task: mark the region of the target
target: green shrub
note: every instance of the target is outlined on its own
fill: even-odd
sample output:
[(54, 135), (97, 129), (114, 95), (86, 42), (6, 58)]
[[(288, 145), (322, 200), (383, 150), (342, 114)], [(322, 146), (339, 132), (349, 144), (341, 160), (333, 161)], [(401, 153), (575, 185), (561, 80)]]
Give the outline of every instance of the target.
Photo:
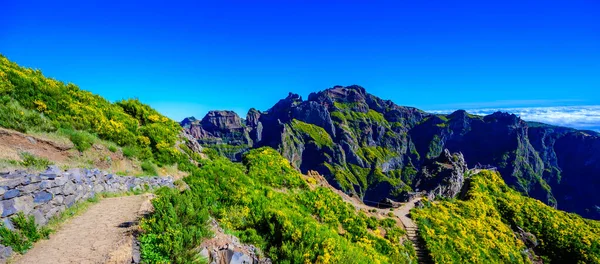
[(156, 167), (154, 164), (148, 161), (144, 161), (141, 165), (141, 167), (145, 175), (150, 176), (157, 176), (158, 174)]
[(128, 146), (126, 146), (122, 148), (123, 155), (128, 158), (132, 158), (137, 156), (137, 149), (134, 147)]
[(111, 145), (109, 145), (108, 148), (108, 150), (114, 153), (115, 152), (118, 150), (117, 146)]
[[(76, 131), (83, 131), (121, 146), (131, 146), (139, 148), (137, 157), (142, 160), (153, 158), (160, 165), (177, 163), (179, 157), (173, 154), (177, 152), (175, 147), (181, 128), (178, 123), (162, 115), (155, 110), (136, 99), (130, 99), (112, 103), (102, 97), (83, 90), (71, 83), (64, 83), (44, 76), (41, 71), (21, 67), (0, 54), (0, 126), (18, 130), (24, 132), (31, 130), (52, 131), (56, 128), (64, 128)], [(80, 151), (88, 149), (91, 143), (87, 135), (76, 135), (71, 139)]]
[(391, 218), (386, 218), (379, 221), (379, 225), (380, 225), (387, 228), (391, 228), (397, 225), (397, 224), (395, 220)]
[(20, 153), (22, 160), (19, 164), (25, 167), (37, 169), (44, 169), (53, 164), (52, 162), (45, 158), (39, 157), (37, 157), (32, 154), (25, 152)]
[(218, 159), (221, 156), (218, 151), (212, 148), (204, 147), (206, 148), (203, 148), (202, 152), (207, 155), (208, 158), (212, 160)]
[(22, 254), (31, 248), (34, 243), (42, 238), (47, 238), (51, 230), (44, 228), (38, 228), (36, 224), (33, 216), (26, 217), (21, 211), (13, 217), (11, 219), (15, 229), (14, 231), (7, 228), (0, 221), (0, 240), (3, 245), (12, 247), (14, 251)]
[(199, 198), (200, 193), (185, 192), (181, 195), (177, 190), (164, 188), (157, 191), (159, 198), (153, 200), (152, 203), (155, 209), (152, 217), (142, 220), (140, 226), (147, 232), (140, 236), (141, 248), (141, 255), (145, 262), (152, 263), (184, 263), (188, 260), (194, 258), (193, 248), (204, 238), (208, 237), (211, 233), (208, 228), (207, 224), (209, 217), (207, 209), (203, 204), (203, 200)]
[(184, 179), (190, 189), (181, 193), (174, 190), (159, 190), (159, 198), (154, 200), (155, 213), (142, 220), (141, 226), (144, 231), (140, 238), (143, 261), (150, 263), (162, 262), (179, 263), (191, 262), (198, 257), (194, 249), (208, 232), (207, 218), (210, 213), (225, 230), (230, 230), (244, 242), (253, 243), (275, 263), (337, 263), (347, 261), (354, 263), (415, 263), (414, 250), (399, 243), (399, 235), (403, 232), (389, 227), (390, 235), (385, 237), (377, 235), (379, 222), (356, 210), (351, 204), (344, 202), (339, 195), (327, 188), (319, 187), (311, 191), (299, 172), (293, 169), (288, 161), (275, 150), (268, 148), (252, 149), (244, 156), (242, 165), (215, 156), (212, 161), (206, 161), (201, 168), (191, 168), (191, 175)]
[(544, 204), (540, 201), (526, 197), (507, 186), (497, 172), (483, 171), (470, 178), (469, 189), (464, 200), (427, 202), (425, 208), (412, 211), (411, 216), (415, 218), (427, 247), (435, 261), (441, 263), (477, 262), (488, 263), (521, 263), (530, 261), (521, 253), (526, 249), (524, 243), (514, 235), (518, 227), (535, 235), (540, 244), (532, 250), (546, 262), (553, 263), (600, 263), (600, 222), (584, 219), (577, 215), (557, 210)]
[(81, 152), (83, 152), (87, 150), (93, 145), (96, 140), (96, 137), (86, 132), (80, 131), (65, 130), (66, 132), (69, 136), (69, 138), (75, 146), (75, 148)]
[(52, 123), (44, 115), (34, 111), (29, 110), (23, 107), (16, 101), (11, 99), (10, 97), (5, 96), (0, 99), (0, 127), (3, 127), (19, 131), (24, 133), (30, 131), (37, 131), (48, 132), (55, 131), (55, 128)]
[(151, 159), (153, 155), (152, 154), (151, 150), (147, 148), (142, 148), (135, 146), (126, 146), (122, 148), (123, 155), (128, 158), (136, 158), (140, 160), (146, 160)]

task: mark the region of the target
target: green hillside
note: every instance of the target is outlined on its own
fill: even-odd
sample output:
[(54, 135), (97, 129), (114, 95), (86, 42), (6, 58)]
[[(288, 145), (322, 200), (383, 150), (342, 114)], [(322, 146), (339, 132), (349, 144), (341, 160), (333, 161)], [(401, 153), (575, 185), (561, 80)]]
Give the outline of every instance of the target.
[(0, 126), (24, 132), (51, 132), (59, 130), (65, 134), (71, 135), (71, 140), (81, 151), (89, 147), (90, 138), (79, 132), (84, 132), (124, 147), (123, 151), (125, 155), (137, 157), (141, 160), (151, 160), (161, 165), (176, 163), (180, 158), (181, 152), (177, 151), (176, 144), (181, 128), (177, 123), (136, 99), (123, 100), (112, 103), (98, 95), (82, 90), (74, 84), (61, 82), (44, 76), (41, 71), (21, 67), (0, 54)]
[[(166, 262), (183, 263), (194, 259), (193, 249), (209, 232), (205, 224), (209, 215), (216, 218), (224, 228), (235, 234), (244, 242), (255, 244), (276, 263), (414, 263), (414, 252), (410, 244), (400, 242), (404, 233), (392, 219), (377, 219), (358, 212), (330, 189), (321, 187), (311, 188), (298, 172), (291, 167), (289, 162), (272, 148), (262, 148), (250, 151), (244, 158), (244, 163), (234, 163), (224, 158), (208, 161), (185, 179), (191, 188), (182, 193), (172, 190), (164, 190), (159, 199), (154, 200), (155, 212), (151, 217), (143, 221), (142, 228), (147, 232), (141, 237), (143, 258), (149, 262)], [(385, 234), (378, 232), (385, 229)]]
[[(190, 173), (184, 180), (190, 188), (184, 190), (160, 189), (152, 203), (156, 211), (141, 221), (141, 254), (145, 263), (188, 263), (199, 261), (197, 246), (210, 235), (209, 218), (216, 219), (226, 232), (236, 235), (242, 242), (255, 245), (275, 263), (416, 263), (416, 253), (394, 218), (370, 216), (346, 202), (333, 190), (315, 184), (315, 179), (303, 176), (277, 151), (268, 147), (251, 149), (238, 164), (220, 156), (214, 150), (206, 149), (207, 160), (185, 146), (180, 125), (134, 98), (111, 103), (102, 97), (80, 89), (75, 85), (44, 77), (40, 71), (21, 67), (0, 55), (0, 126), (27, 133), (44, 132), (66, 135), (81, 153), (90, 147), (95, 140), (103, 140), (121, 148), (123, 155), (160, 166), (178, 164), (177, 169)], [(525, 197), (505, 184), (498, 172), (482, 171), (466, 180), (467, 193), (458, 200), (425, 201), (423, 208), (412, 211), (412, 216), (416, 221), (431, 257), (437, 263), (525, 263), (540, 260), (551, 263), (600, 263), (600, 223), (552, 208), (535, 199)], [(328, 165), (343, 189), (359, 185), (365, 188), (374, 183), (410, 184), (417, 173), (412, 166), (383, 175), (378, 165), (397, 154), (390, 148), (363, 145), (356, 149), (356, 156), (367, 163), (377, 165), (371, 170), (351, 164)], [(349, 140), (361, 141), (361, 124), (372, 122), (391, 130), (382, 137), (383, 142), (393, 142), (398, 146), (406, 146), (406, 134), (401, 125), (388, 122), (374, 111), (358, 114), (346, 110), (351, 106), (340, 105), (335, 124), (347, 128)], [(293, 119), (290, 128), (297, 134), (314, 142), (318, 149), (331, 149), (334, 140), (320, 127)], [(402, 150), (410, 154), (414, 146)]]
[[(425, 208), (411, 212), (412, 216), (416, 219), (424, 239), (433, 259), (437, 263), (526, 263), (530, 261), (526, 254), (527, 246), (546, 263), (600, 263), (600, 222), (583, 218), (575, 214), (560, 211), (548, 206), (537, 200), (523, 196), (506, 185), (498, 173), (489, 171), (483, 171), (470, 178), (469, 189), (464, 199), (455, 201), (427, 202)], [(535, 236), (528, 239), (519, 239), (518, 228)], [(532, 243), (538, 246), (527, 245)]]

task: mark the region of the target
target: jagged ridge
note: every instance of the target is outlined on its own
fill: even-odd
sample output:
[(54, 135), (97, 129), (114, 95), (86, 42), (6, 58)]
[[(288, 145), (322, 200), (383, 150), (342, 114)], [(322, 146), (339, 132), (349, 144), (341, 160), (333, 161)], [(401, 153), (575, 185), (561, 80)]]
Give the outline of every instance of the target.
[(415, 108), (399, 106), (389, 100), (384, 100), (367, 93), (364, 88), (355, 85), (346, 87), (338, 86), (316, 93), (311, 93), (306, 101), (298, 95), (291, 93), (264, 113), (251, 108), (244, 121), (231, 111), (212, 111), (200, 122), (184, 121), (183, 125), (203, 144), (212, 146), (232, 159), (239, 159), (242, 153), (251, 148), (269, 146), (279, 150), (292, 164), (303, 172), (314, 170), (325, 176), (331, 184), (349, 193), (358, 195), (366, 200), (401, 199), (407, 192), (419, 189), (419, 180), (426, 176), (421, 169), (445, 150), (462, 153), (468, 166), (495, 166), (509, 185), (523, 193), (563, 210), (574, 212), (589, 218), (600, 219), (598, 208), (600, 197), (595, 196), (594, 186), (598, 186), (600, 179), (592, 177), (600, 172), (599, 152), (600, 139), (597, 133), (522, 121), (515, 115), (500, 112), (485, 116), (476, 116), (460, 110), (448, 115), (439, 115), (427, 113)]

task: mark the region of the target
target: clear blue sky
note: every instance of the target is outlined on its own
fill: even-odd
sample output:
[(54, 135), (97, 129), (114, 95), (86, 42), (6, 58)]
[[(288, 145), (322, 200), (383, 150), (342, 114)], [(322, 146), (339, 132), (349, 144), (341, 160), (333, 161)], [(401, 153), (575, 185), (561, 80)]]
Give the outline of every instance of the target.
[(266, 110), (290, 91), (306, 97), (311, 92), (337, 85), (360, 84), (371, 93), (398, 103), (428, 109), (578, 105), (600, 104), (600, 2), (595, 0), (545, 1), (475, 1), (398, 0), (394, 1), (207, 1), (185, 2), (171, 1), (128, 3), (117, 1), (4, 1), (0, 13), (0, 53), (22, 65), (41, 69), (48, 76), (73, 83), (113, 100), (136, 97), (176, 119), (189, 115), (202, 116), (208, 109), (231, 109), (244, 113), (251, 107)]

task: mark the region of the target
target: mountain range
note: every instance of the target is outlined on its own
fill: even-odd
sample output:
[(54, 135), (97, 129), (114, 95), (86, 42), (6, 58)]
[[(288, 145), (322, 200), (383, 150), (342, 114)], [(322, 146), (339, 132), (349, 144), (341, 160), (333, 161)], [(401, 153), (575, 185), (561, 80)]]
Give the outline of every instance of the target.
[[(325, 176), (329, 183), (348, 194), (358, 196), (365, 202), (378, 202), (388, 199), (401, 201), (418, 191), (430, 191), (440, 185), (430, 184), (432, 179), (445, 180), (437, 175), (444, 171), (443, 166), (431, 167), (440, 159), (464, 159), (469, 168), (495, 168), (509, 186), (524, 194), (559, 209), (593, 219), (600, 219), (600, 196), (596, 195), (596, 188), (600, 183), (600, 133), (525, 121), (513, 114), (498, 112), (486, 116), (472, 115), (462, 109), (446, 115), (430, 113), (411, 107), (404, 107), (366, 92), (362, 86), (337, 86), (311, 94), (304, 101), (299, 95), (291, 93), (266, 111), (250, 109), (244, 120), (232, 111), (211, 111), (200, 120), (190, 116), (179, 123), (201, 144), (235, 161), (241, 161), (243, 153), (251, 149), (267, 146), (277, 150), (302, 172), (315, 171)], [(453, 156), (448, 153), (461, 153)]]

